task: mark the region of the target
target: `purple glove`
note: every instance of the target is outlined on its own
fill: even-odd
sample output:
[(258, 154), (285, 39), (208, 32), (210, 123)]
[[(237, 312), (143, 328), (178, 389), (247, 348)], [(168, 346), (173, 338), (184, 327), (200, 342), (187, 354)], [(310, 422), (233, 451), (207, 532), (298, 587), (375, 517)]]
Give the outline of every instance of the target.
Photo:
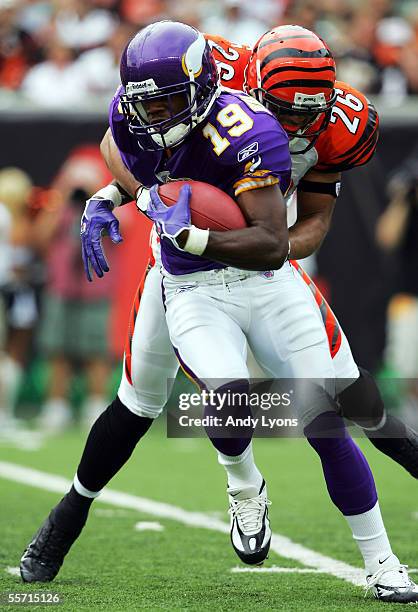
[(112, 201), (107, 199), (93, 197), (87, 201), (81, 220), (81, 228), (82, 256), (87, 279), (92, 282), (90, 270), (91, 265), (97, 276), (101, 278), (105, 272), (109, 272), (109, 267), (106, 260), (101, 243), (102, 233), (106, 230), (114, 243), (119, 243), (123, 240), (119, 232), (119, 222), (112, 211), (114, 205)]
[(175, 205), (169, 207), (165, 205), (158, 195), (158, 185), (154, 185), (151, 189), (149, 194), (151, 200), (148, 206), (147, 215), (155, 223), (158, 233), (161, 238), (166, 237), (171, 240), (176, 247), (180, 248), (177, 243), (176, 238), (183, 230), (188, 229), (192, 226), (191, 221), (190, 203), (191, 191), (191, 186), (187, 185), (183, 186), (180, 191), (179, 197)]

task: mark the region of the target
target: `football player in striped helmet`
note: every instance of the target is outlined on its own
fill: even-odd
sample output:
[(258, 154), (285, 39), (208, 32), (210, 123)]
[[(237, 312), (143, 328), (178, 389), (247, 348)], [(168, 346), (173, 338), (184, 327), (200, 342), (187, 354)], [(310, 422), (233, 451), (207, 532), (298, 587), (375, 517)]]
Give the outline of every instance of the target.
[(324, 41), (314, 33), (299, 26), (290, 25), (277, 27), (263, 35), (254, 48), (245, 72), (245, 88), (276, 116), (291, 138), (308, 136), (308, 143), (300, 152), (305, 152), (314, 145), (319, 135), (328, 127), (331, 117), (331, 112), (337, 98), (337, 92), (335, 88), (336, 70), (335, 62), (330, 50)]

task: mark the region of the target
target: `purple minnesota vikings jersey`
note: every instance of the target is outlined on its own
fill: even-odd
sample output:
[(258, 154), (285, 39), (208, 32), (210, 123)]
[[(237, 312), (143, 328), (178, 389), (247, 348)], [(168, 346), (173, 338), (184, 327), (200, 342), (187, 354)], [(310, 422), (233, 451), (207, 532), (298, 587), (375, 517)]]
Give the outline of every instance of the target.
[[(256, 100), (244, 93), (228, 91), (223, 91), (216, 101), (206, 120), (193, 130), (183, 143), (167, 152), (163, 151), (144, 151), (139, 148), (137, 141), (131, 133), (119, 107), (119, 98), (122, 88), (118, 89), (110, 105), (109, 122), (113, 136), (124, 163), (137, 180), (148, 187), (177, 179), (196, 180), (212, 184), (235, 198), (244, 191), (278, 184), (284, 195), (289, 187), (291, 174), (291, 162), (287, 135), (275, 118)], [(171, 274), (182, 274), (225, 267), (221, 264), (178, 250), (169, 239), (163, 239), (161, 245), (163, 266)]]

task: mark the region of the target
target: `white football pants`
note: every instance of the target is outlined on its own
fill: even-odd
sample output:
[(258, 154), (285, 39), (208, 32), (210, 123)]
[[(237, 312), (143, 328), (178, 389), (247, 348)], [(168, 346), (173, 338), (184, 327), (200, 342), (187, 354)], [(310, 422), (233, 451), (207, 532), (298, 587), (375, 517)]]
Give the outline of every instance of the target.
[[(162, 279), (158, 266), (154, 266), (149, 271), (134, 301), (125, 352), (122, 377), (118, 393), (120, 400), (133, 412), (140, 416), (155, 418), (161, 413), (167, 400), (179, 365), (169, 337), (161, 294)], [(332, 312), (313, 283), (296, 262), (292, 262), (295, 272), (285, 263), (287, 282), (292, 278), (295, 287), (299, 287), (297, 298), (309, 312), (309, 319), (313, 324), (316, 335), (321, 336), (319, 353), (323, 353), (323, 334), (325, 328), (328, 336), (326, 364), (328, 369), (331, 353), (333, 369), (330, 378), (336, 377), (337, 393), (350, 384), (359, 376), (348, 342)], [(230, 309), (237, 321), (244, 316), (243, 309), (245, 305), (243, 281), (226, 282), (225, 273), (208, 273), (209, 275), (220, 274), (219, 282), (208, 286), (212, 289), (217, 286), (216, 292), (222, 301), (233, 288), (235, 301), (243, 300), (240, 306), (231, 302)], [(261, 330), (257, 329), (257, 321), (251, 320), (250, 326), (259, 361), (268, 376), (275, 376), (276, 369), (270, 370), (268, 363), (270, 355), (267, 346), (277, 351), (276, 342), (269, 336), (265, 345)], [(324, 374), (316, 376), (317, 366), (306, 355), (294, 367), (295, 356), (280, 368), (283, 377), (302, 376), (323, 378)], [(244, 378), (253, 373), (241, 365), (246, 353), (246, 336), (233, 319), (228, 324), (238, 341), (233, 350), (238, 352), (240, 368), (233, 368), (245, 373)], [(292, 335), (288, 329), (288, 347), (296, 349), (301, 343), (301, 332), (306, 323), (298, 319), (301, 314), (300, 308), (291, 319)], [(191, 281), (191, 275), (187, 275), (188, 281), (164, 279), (167, 292), (167, 283), (178, 283), (170, 290), (172, 294), (179, 296), (183, 293), (196, 293), (198, 280)], [(276, 279), (269, 279), (261, 273), (249, 273), (253, 283), (261, 283), (259, 288), (279, 281), (275, 272)], [(277, 300), (272, 310), (267, 312), (268, 330), (264, 328), (263, 333), (270, 336), (271, 319), (281, 312), (281, 300)], [(221, 338), (222, 345), (215, 343), (217, 349), (215, 363), (219, 363), (220, 347), (225, 344), (222, 328), (212, 329), (213, 337)], [(278, 333), (285, 322), (281, 319), (273, 331)], [(202, 300), (213, 303), (213, 298), (207, 294)], [(322, 334), (318, 329), (318, 321), (322, 323)], [(230, 375), (224, 371), (220, 378), (225, 378)], [(338, 327), (337, 344), (333, 345)], [(250, 293), (257, 293), (254, 286)], [(205, 318), (205, 327), (210, 322)], [(312, 319), (312, 311), (317, 316)], [(194, 285), (189, 290), (188, 285)], [(205, 311), (205, 317), (210, 315)]]

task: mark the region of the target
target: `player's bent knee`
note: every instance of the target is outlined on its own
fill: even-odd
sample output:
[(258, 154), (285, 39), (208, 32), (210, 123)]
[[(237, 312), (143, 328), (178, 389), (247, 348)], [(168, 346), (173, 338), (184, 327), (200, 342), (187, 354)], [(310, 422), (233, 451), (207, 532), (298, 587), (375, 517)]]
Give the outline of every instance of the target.
[(384, 403), (377, 385), (371, 374), (366, 370), (360, 367), (360, 376), (350, 385), (340, 393), (338, 397), (340, 408), (340, 414), (345, 418), (349, 419), (363, 428), (372, 428), (378, 426), (381, 422), (384, 415)]
[(250, 444), (254, 430), (250, 420), (252, 415), (249, 403), (249, 383), (247, 379), (231, 380), (231, 381), (216, 388), (213, 395), (214, 401), (205, 402), (204, 417), (209, 418), (209, 423), (216, 423), (216, 419), (221, 418), (223, 423), (222, 427), (210, 424), (205, 426), (205, 430), (214, 447), (220, 452), (228, 456), (240, 456)]
[(167, 393), (153, 393), (141, 392), (134, 386), (123, 380), (119, 388), (117, 396), (119, 400), (123, 403), (130, 412), (139, 417), (155, 419), (162, 413), (168, 398)]
[(324, 414), (331, 412), (337, 413), (337, 404), (333, 397), (334, 387), (334, 381), (331, 379), (326, 379), (323, 386), (314, 380), (308, 379), (298, 379), (295, 392), (293, 395), (293, 402), (296, 406), (298, 419), (303, 428), (307, 427), (319, 417)]
[(347, 437), (347, 433), (344, 421), (335, 411), (330, 411), (320, 415), (313, 420), (309, 425), (304, 428), (304, 434), (310, 444), (317, 452), (322, 457), (329, 454), (331, 455), (341, 448), (341, 444)]
[(167, 398), (165, 397), (160, 399), (151, 398), (153, 399), (151, 401), (129, 402), (124, 402), (124, 404), (129, 411), (136, 416), (142, 418), (148, 418), (154, 420), (158, 418), (162, 414)]

